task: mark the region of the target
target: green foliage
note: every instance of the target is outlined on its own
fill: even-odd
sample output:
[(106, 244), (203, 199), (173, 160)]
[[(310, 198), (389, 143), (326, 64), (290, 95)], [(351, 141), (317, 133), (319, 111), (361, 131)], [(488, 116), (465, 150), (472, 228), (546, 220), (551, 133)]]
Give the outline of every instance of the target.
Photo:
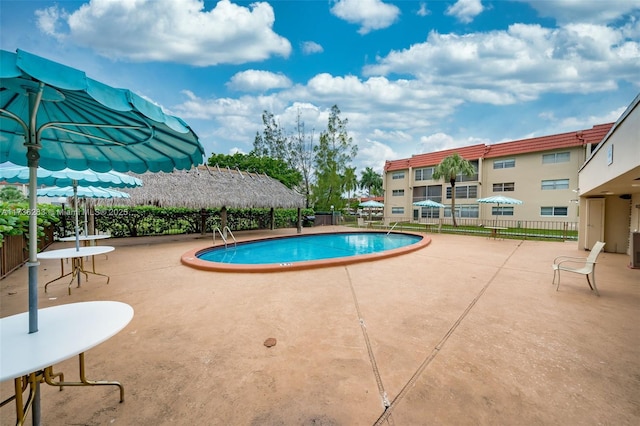
[(329, 211), (332, 205), (337, 210), (341, 210), (345, 204), (342, 194), (344, 186), (344, 177), (349, 164), (357, 154), (358, 147), (352, 143), (352, 139), (348, 134), (346, 127), (348, 123), (347, 119), (340, 119), (340, 109), (334, 104), (328, 120), (327, 130), (320, 133), (319, 144), (313, 147), (316, 182), (312, 189), (314, 206), (318, 210)]
[[(97, 206), (95, 218), (97, 230), (108, 231), (113, 237), (126, 237), (133, 236), (180, 234), (201, 232), (204, 224), (205, 232), (212, 232), (216, 227), (221, 228), (221, 209), (209, 209), (167, 208), (151, 206), (121, 207), (103, 207)], [(227, 226), (234, 231), (254, 229), (268, 229), (271, 225), (271, 218), (270, 209), (227, 209)], [(275, 209), (275, 228), (297, 226), (297, 209)], [(305, 209), (302, 215), (313, 215), (313, 210)]]
[(261, 174), (265, 174), (279, 181), (289, 188), (293, 188), (302, 182), (302, 176), (299, 171), (288, 166), (284, 160), (250, 154), (237, 153), (232, 155), (218, 154), (212, 154), (208, 160), (208, 165), (213, 167), (217, 166), (223, 169), (229, 168), (233, 170), (247, 171)]
[(366, 169), (361, 172), (360, 189), (366, 189), (368, 196), (378, 196), (382, 195), (382, 191), (383, 181), (381, 175), (377, 173), (370, 167), (366, 167)]
[(26, 202), (27, 200), (26, 196), (19, 190), (13, 186), (4, 186), (0, 192), (0, 201), (5, 202), (15, 203)]
[(29, 229), (29, 219), (31, 215), (37, 214), (37, 223), (38, 237), (44, 237), (44, 228), (58, 222), (60, 207), (54, 206), (47, 204), (41, 204), (34, 210), (30, 209), (28, 203), (24, 202), (0, 202), (0, 246), (1, 246), (5, 236), (14, 235), (28, 235)]

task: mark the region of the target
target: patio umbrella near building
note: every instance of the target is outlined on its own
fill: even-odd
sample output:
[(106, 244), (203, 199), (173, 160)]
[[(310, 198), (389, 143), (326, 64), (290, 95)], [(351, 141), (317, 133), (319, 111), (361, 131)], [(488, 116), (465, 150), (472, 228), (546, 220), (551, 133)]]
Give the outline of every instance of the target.
[[(113, 171), (101, 173), (90, 170), (84, 170), (80, 171), (67, 168), (53, 171), (37, 167), (37, 177), (38, 183), (51, 187), (60, 187), (83, 188), (88, 186), (106, 188), (132, 188), (142, 185), (142, 180), (126, 174)], [(29, 184), (29, 168), (24, 166), (20, 166), (7, 162), (0, 165), (0, 180), (10, 183), (16, 183)], [(73, 202), (76, 207), (75, 233), (76, 237), (76, 250), (79, 250), (79, 236), (77, 212), (77, 198)], [(74, 197), (73, 191), (67, 191), (60, 196)]]
[[(524, 203), (520, 200), (503, 196), (491, 196), (485, 198), (477, 199), (477, 202), (482, 203), (493, 204), (497, 204), (497, 207), (500, 207), (501, 204), (505, 205), (520, 205)], [(497, 214), (495, 219), (497, 221)]]
[(368, 208), (369, 210), (369, 220), (371, 220), (372, 213), (372, 209), (375, 208), (383, 208), (384, 204), (380, 202), (373, 200), (369, 200), (359, 204), (360, 207)]
[[(37, 195), (43, 197), (73, 197), (74, 201), (75, 213), (74, 217), (75, 223), (76, 251), (79, 246), (79, 237), (78, 198), (86, 199), (89, 198), (130, 198), (129, 194), (124, 192), (105, 188), (99, 188), (91, 186), (80, 186), (75, 185), (64, 187), (51, 187), (41, 188), (37, 190)], [(84, 215), (84, 230), (85, 236), (88, 235), (87, 222), (87, 210), (85, 204)]]
[(420, 201), (412, 203), (414, 204), (412, 205), (422, 207), (437, 208), (443, 208), (446, 206), (438, 202), (428, 199)]
[[(170, 171), (176, 168), (183, 169), (202, 163), (204, 150), (194, 132), (179, 118), (165, 114), (160, 107), (128, 90), (114, 88), (87, 77), (84, 72), (20, 50), (15, 53), (1, 50), (0, 58), (0, 160), (29, 167), (29, 207), (36, 212), (37, 167), (41, 166), (48, 170), (60, 170), (66, 168), (77, 170), (91, 169), (100, 172), (116, 171), (121, 172)], [(34, 214), (29, 221), (29, 267), (29, 333), (38, 332), (37, 313), (38, 309), (37, 278), (37, 218)]]
[(414, 202), (413, 205), (422, 207), (443, 208), (446, 206), (442, 204), (429, 199), (425, 199), (427, 200), (417, 201), (419, 202)]
[(371, 208), (383, 208), (384, 206), (384, 204), (374, 200), (369, 200), (359, 204), (360, 207)]

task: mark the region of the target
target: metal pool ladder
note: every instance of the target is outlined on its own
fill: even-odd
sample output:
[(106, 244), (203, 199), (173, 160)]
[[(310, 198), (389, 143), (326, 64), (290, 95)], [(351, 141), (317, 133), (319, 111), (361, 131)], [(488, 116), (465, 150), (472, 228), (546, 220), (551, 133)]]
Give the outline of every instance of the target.
[[(215, 247), (216, 239), (216, 230), (224, 242), (225, 248), (227, 248), (227, 239), (222, 232), (219, 227), (215, 227), (213, 233), (213, 244)], [(232, 232), (228, 226), (226, 226), (222, 229), (225, 231), (232, 237), (234, 243), (234, 247), (238, 246), (237, 245), (237, 242)]]

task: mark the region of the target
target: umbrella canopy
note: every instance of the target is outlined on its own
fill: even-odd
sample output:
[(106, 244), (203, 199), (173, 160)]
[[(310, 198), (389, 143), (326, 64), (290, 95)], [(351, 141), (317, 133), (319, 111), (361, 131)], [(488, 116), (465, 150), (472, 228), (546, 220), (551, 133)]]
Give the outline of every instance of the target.
[[(47, 186), (64, 187), (76, 185), (81, 186), (88, 186), (110, 188), (131, 188), (142, 185), (142, 180), (129, 175), (113, 171), (101, 173), (90, 170), (77, 171), (67, 168), (55, 171), (47, 170), (40, 167), (37, 170), (38, 184)], [(29, 168), (24, 166), (20, 166), (7, 162), (0, 165), (0, 181), (5, 181), (9, 183), (16, 183), (29, 184)]]
[(66, 168), (104, 172), (113, 170), (121, 172), (171, 171), (175, 168), (186, 169), (202, 162), (204, 150), (192, 130), (179, 118), (165, 114), (160, 107), (125, 89), (112, 88), (86, 76), (83, 72), (18, 49), (17, 53), (0, 50), (0, 133), (3, 142), (0, 151), (0, 159), (21, 165), (27, 165), (27, 151), (31, 149), (39, 153), (39, 165), (48, 170), (60, 170)]
[[(503, 196), (492, 196), (484, 198), (478, 199), (477, 198), (477, 202), (482, 203), (493, 204), (497, 204), (498, 208), (501, 204), (516, 205), (524, 204), (521, 200), (511, 198)], [(497, 213), (495, 221), (497, 223)]]
[[(31, 210), (37, 210), (37, 167), (41, 166), (48, 170), (60, 170), (66, 168), (77, 170), (91, 169), (99, 172), (116, 171), (123, 172), (170, 171), (175, 168), (184, 169), (202, 163), (204, 150), (196, 135), (181, 119), (165, 114), (161, 108), (128, 90), (114, 88), (87, 77), (84, 72), (20, 50), (15, 53), (0, 50), (0, 161), (29, 166), (29, 204)], [(38, 295), (37, 290), (37, 216), (31, 215), (29, 222), (29, 332), (37, 332)]]
[(383, 208), (384, 206), (384, 204), (374, 200), (369, 200), (359, 204), (360, 207), (371, 208)]
[(425, 199), (427, 200), (417, 201), (419, 202), (414, 202), (413, 205), (422, 207), (443, 208), (446, 206), (442, 204), (431, 200), (429, 199)]
[(524, 203), (520, 200), (511, 198), (503, 196), (490, 196), (492, 197), (480, 198), (482, 199), (477, 199), (477, 202), (482, 203), (505, 204), (519, 205)]
[[(130, 198), (129, 194), (124, 192), (105, 188), (101, 188), (90, 186), (76, 187), (77, 194), (77, 198)], [(66, 187), (53, 187), (41, 188), (37, 190), (37, 195), (45, 197), (74, 197), (74, 189), (71, 185)]]

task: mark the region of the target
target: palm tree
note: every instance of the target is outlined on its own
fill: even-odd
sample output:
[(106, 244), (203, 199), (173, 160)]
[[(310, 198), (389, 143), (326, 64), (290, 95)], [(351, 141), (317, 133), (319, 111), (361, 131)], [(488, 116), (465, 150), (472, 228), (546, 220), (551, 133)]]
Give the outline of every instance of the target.
[(364, 171), (361, 172), (360, 187), (363, 189), (367, 189), (368, 196), (375, 195), (379, 195), (381, 191), (382, 187), (382, 177), (377, 173), (370, 167), (366, 167)]
[(358, 185), (356, 173), (356, 167), (347, 167), (344, 174), (343, 179), (343, 191), (347, 191), (348, 199), (348, 206), (351, 207), (351, 193), (356, 189)]
[(451, 185), (451, 209), (454, 227), (458, 227), (455, 216), (455, 189), (456, 177), (461, 174), (468, 176), (473, 176), (476, 172), (476, 171), (470, 162), (464, 159), (459, 154), (456, 153), (443, 159), (435, 169), (432, 176), (435, 181), (441, 178), (446, 180), (448, 179)]

